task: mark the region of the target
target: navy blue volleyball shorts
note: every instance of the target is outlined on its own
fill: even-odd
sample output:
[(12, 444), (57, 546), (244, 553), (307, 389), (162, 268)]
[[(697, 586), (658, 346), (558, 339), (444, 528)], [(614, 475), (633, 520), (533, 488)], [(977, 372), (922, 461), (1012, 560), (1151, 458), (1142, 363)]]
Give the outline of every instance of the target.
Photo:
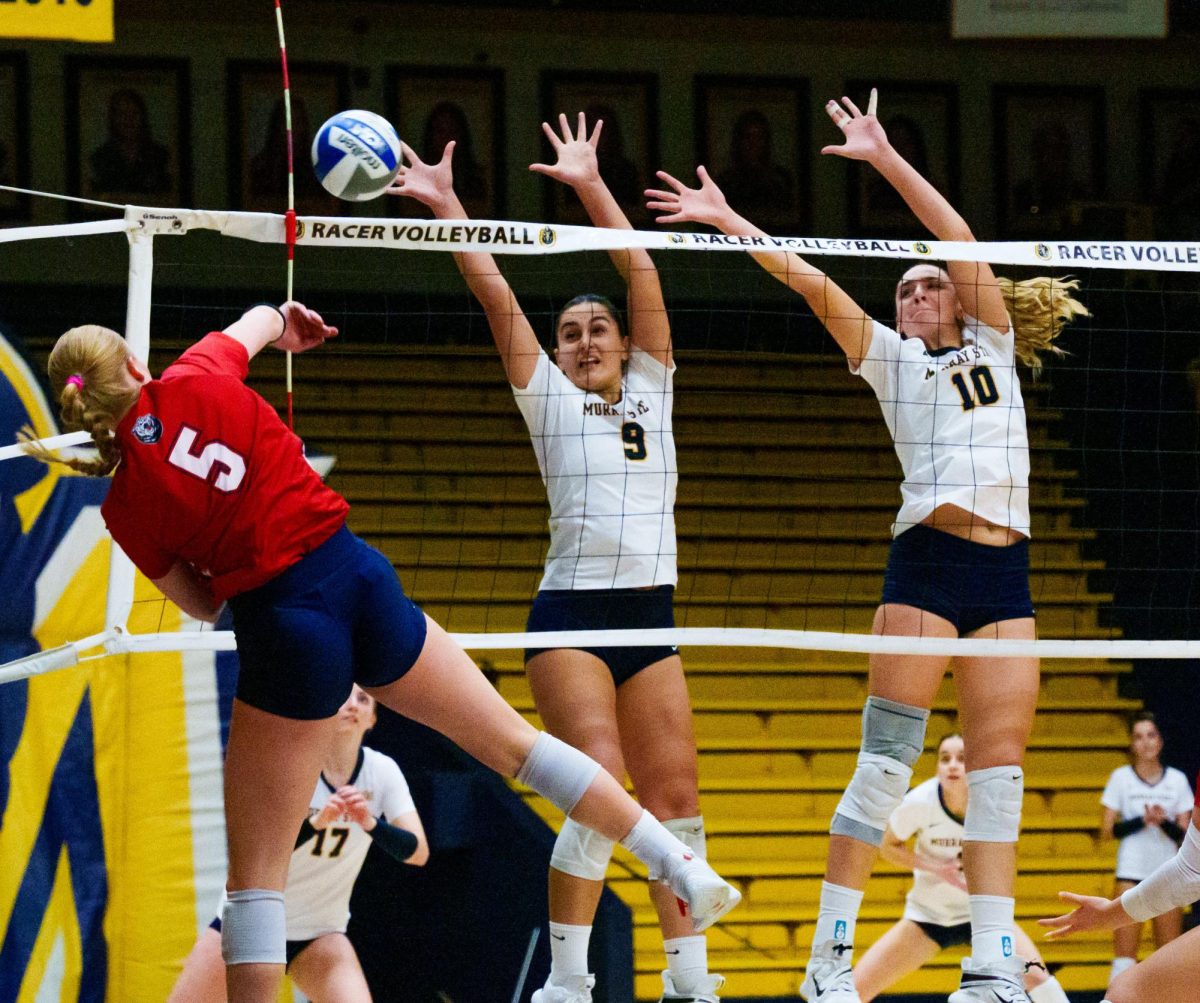
[(238, 698), (255, 708), (292, 719), (315, 720), (333, 716), (348, 697), (354, 682), (364, 687), (384, 686), (403, 676), (416, 661), (424, 645), (427, 631), (424, 613), (405, 594), (388, 558), (344, 528), (266, 584), (230, 599), (239, 658)]
[[(675, 624), (673, 613), (673, 585), (663, 585), (648, 589), (633, 588), (578, 590), (545, 590), (538, 593), (530, 613), (526, 628), (527, 632), (570, 630), (674, 628)], [(677, 646), (580, 648), (605, 662), (617, 687), (648, 666), (678, 653)], [(526, 664), (535, 655), (548, 649), (525, 649)]]
[(937, 944), (940, 949), (944, 949), (954, 946), (971, 945), (971, 927), (969, 922), (948, 926), (927, 922), (913, 920), (923, 933)]
[(932, 613), (952, 623), (961, 637), (990, 624), (1012, 619), (1029, 618), (1035, 615), (1029, 584), (1029, 546), (1027, 538), (1004, 548), (975, 543), (924, 525), (916, 525), (900, 534), (891, 544), (884, 580), (882, 602), (909, 605)]

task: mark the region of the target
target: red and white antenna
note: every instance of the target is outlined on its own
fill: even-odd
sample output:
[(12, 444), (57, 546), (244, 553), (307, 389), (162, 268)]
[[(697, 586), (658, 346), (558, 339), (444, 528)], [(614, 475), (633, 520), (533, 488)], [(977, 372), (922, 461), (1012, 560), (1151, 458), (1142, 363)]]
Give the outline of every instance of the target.
[[(296, 234), (296, 215), (294, 201), (294, 156), (290, 85), (281, 0), (274, 0), (282, 71), (284, 108), (287, 151), (287, 209), (285, 215), (285, 238), (287, 255), (286, 301), (293, 299), (294, 257)], [(287, 420), (289, 429), (294, 430), (293, 401), (292, 354), (289, 350), (285, 361), (286, 383)]]

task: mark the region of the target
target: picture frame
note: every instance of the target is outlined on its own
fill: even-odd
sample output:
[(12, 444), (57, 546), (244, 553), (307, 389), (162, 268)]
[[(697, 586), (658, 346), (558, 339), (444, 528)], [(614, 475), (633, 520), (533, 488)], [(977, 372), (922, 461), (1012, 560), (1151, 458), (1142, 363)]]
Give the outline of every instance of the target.
[[(0, 52), (0, 184), (26, 188), (30, 187), (29, 128), (30, 102), (27, 54), (20, 52)], [(27, 221), (31, 214), (31, 196), (0, 190), (0, 221)]]
[[(74, 152), (67, 159), (68, 194), (113, 203), (168, 207), (189, 207), (192, 197), (190, 67), (185, 59), (70, 55), (65, 60), (66, 101), (65, 106), (66, 149)], [(71, 203), (72, 217), (103, 216), (113, 210)]]
[[(863, 81), (846, 82), (846, 94), (865, 110), (872, 85), (878, 89), (879, 99), (878, 117), (894, 148), (956, 207), (961, 204), (961, 163), (958, 88), (953, 82), (937, 81), (889, 80)], [(924, 234), (925, 229), (892, 186), (868, 165), (858, 161), (848, 161), (847, 218), (850, 229), (855, 235), (916, 238)], [(840, 142), (834, 126), (834, 133), (829, 143)]]
[[(585, 112), (589, 134), (597, 119), (604, 119), (598, 151), (601, 174), (619, 204), (635, 227), (645, 227), (653, 218), (645, 208), (644, 190), (655, 180), (654, 172), (659, 168), (658, 121), (658, 81), (657, 74), (544, 70), (541, 77), (541, 118), (557, 130), (559, 113), (566, 114), (573, 131), (580, 111)], [(590, 221), (575, 194), (565, 186), (547, 177), (543, 183), (545, 221), (585, 225)], [(542, 161), (553, 164), (554, 156), (548, 140), (542, 140)]]
[[(248, 211), (283, 213), (287, 208), (287, 152), (280, 64), (275, 60), (229, 60), (226, 66), (227, 98), (229, 206)], [(350, 72), (346, 64), (298, 61), (289, 65), (294, 159), (294, 190), (296, 211), (300, 215), (348, 215), (348, 205), (321, 188), (311, 165), (311, 147), (317, 128), (331, 116), (350, 107)]]
[[(471, 219), (503, 219), (507, 208), (505, 138), (505, 75), (502, 69), (490, 67), (456, 67), (389, 65), (385, 73), (385, 113), (403, 140), (428, 164), (439, 161), (449, 140), (456, 140), (453, 163), (456, 191)], [(389, 198), (390, 215), (422, 219), (430, 215), (427, 207), (409, 198)]]
[(705, 166), (732, 206), (765, 229), (778, 234), (796, 235), (806, 231), (811, 222), (810, 159), (810, 84), (803, 77), (704, 74), (693, 80), (696, 162)]
[(996, 164), (995, 188), (998, 231), (1006, 238), (1052, 238), (1073, 232), (1072, 204), (1106, 199), (1106, 100), (1103, 86), (1063, 86), (1028, 84), (993, 86), (993, 158)]
[(1194, 239), (1200, 218), (1200, 88), (1144, 88), (1139, 91), (1140, 153), (1141, 196), (1144, 202), (1154, 207), (1156, 234), (1163, 239)]

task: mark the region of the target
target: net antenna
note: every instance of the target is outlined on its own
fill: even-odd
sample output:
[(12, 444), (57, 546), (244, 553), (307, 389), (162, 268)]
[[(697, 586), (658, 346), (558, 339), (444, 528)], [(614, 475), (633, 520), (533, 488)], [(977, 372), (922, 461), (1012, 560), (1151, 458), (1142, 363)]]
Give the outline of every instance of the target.
[[(484, 251), (524, 256), (639, 247), (664, 252), (681, 251), (745, 253), (757, 247), (843, 257), (933, 260), (953, 259), (1006, 265), (1069, 268), (1083, 262), (1095, 269), (1200, 273), (1196, 244), (1184, 242), (1058, 241), (1051, 243), (958, 242), (787, 237), (727, 238), (721, 235), (624, 230), (488, 220), (439, 223), (414, 219), (394, 219), (364, 227), (359, 217), (305, 217), (302, 237), (295, 218), (266, 213), (125, 206), (122, 218), (0, 230), (0, 243), (125, 232), (129, 249), (126, 337), (133, 351), (148, 356), (155, 236), (183, 236), (193, 230), (211, 230), (230, 238), (262, 243), (435, 252)], [(696, 627), (652, 630), (576, 631), (521, 633), (451, 634), (467, 650), (510, 650), (531, 647), (571, 647), (668, 645), (816, 650), (840, 652), (1012, 657), (1143, 659), (1200, 658), (1200, 640), (1053, 639), (1023, 640), (918, 637), (760, 628)], [(131, 634), (127, 623), (133, 607), (135, 569), (119, 547), (112, 548), (103, 632), (0, 666), (0, 684), (75, 665), (82, 659), (143, 651), (233, 650), (235, 645), (232, 631), (191, 631)], [(39, 440), (54, 449), (88, 439), (86, 432)], [(20, 446), (0, 446), (0, 461), (24, 454)]]
[[(285, 239), (287, 260), (286, 271), (286, 301), (293, 299), (294, 268), (294, 257), (296, 237), (296, 218), (294, 192), (294, 147), (289, 75), (282, 6), (281, 0), (274, 0), (274, 5), (281, 63), (287, 158), (287, 207), (285, 213)], [(286, 411), (288, 428), (294, 432), (292, 352), (287, 351), (285, 361)]]

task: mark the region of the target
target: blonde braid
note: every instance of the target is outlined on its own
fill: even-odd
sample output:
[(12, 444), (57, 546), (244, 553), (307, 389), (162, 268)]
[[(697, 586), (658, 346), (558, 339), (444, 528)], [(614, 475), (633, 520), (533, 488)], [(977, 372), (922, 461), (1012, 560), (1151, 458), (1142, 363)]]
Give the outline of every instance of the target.
[(19, 436), (26, 444), (25, 451), (43, 462), (61, 464), (86, 475), (106, 476), (116, 468), (122, 456), (115, 435), (116, 425), (138, 398), (139, 390), (131, 385), (126, 373), (126, 365), (129, 355), (124, 339), (114, 331), (95, 325), (85, 325), (70, 330), (60, 337), (51, 354), (48, 365), (51, 386), (58, 391), (61, 421), (66, 431), (88, 430), (99, 456), (94, 460), (62, 457), (31, 441), (36, 437), (30, 427), (23, 428)]
[(1080, 287), (1077, 279), (1061, 279), (1044, 276), (1018, 281), (997, 275), (997, 280), (1013, 325), (1015, 351), (1018, 359), (1030, 367), (1036, 377), (1042, 369), (1041, 352), (1047, 352), (1060, 357), (1068, 354), (1054, 343), (1066, 325), (1077, 317), (1091, 316), (1089, 310), (1070, 293)]

